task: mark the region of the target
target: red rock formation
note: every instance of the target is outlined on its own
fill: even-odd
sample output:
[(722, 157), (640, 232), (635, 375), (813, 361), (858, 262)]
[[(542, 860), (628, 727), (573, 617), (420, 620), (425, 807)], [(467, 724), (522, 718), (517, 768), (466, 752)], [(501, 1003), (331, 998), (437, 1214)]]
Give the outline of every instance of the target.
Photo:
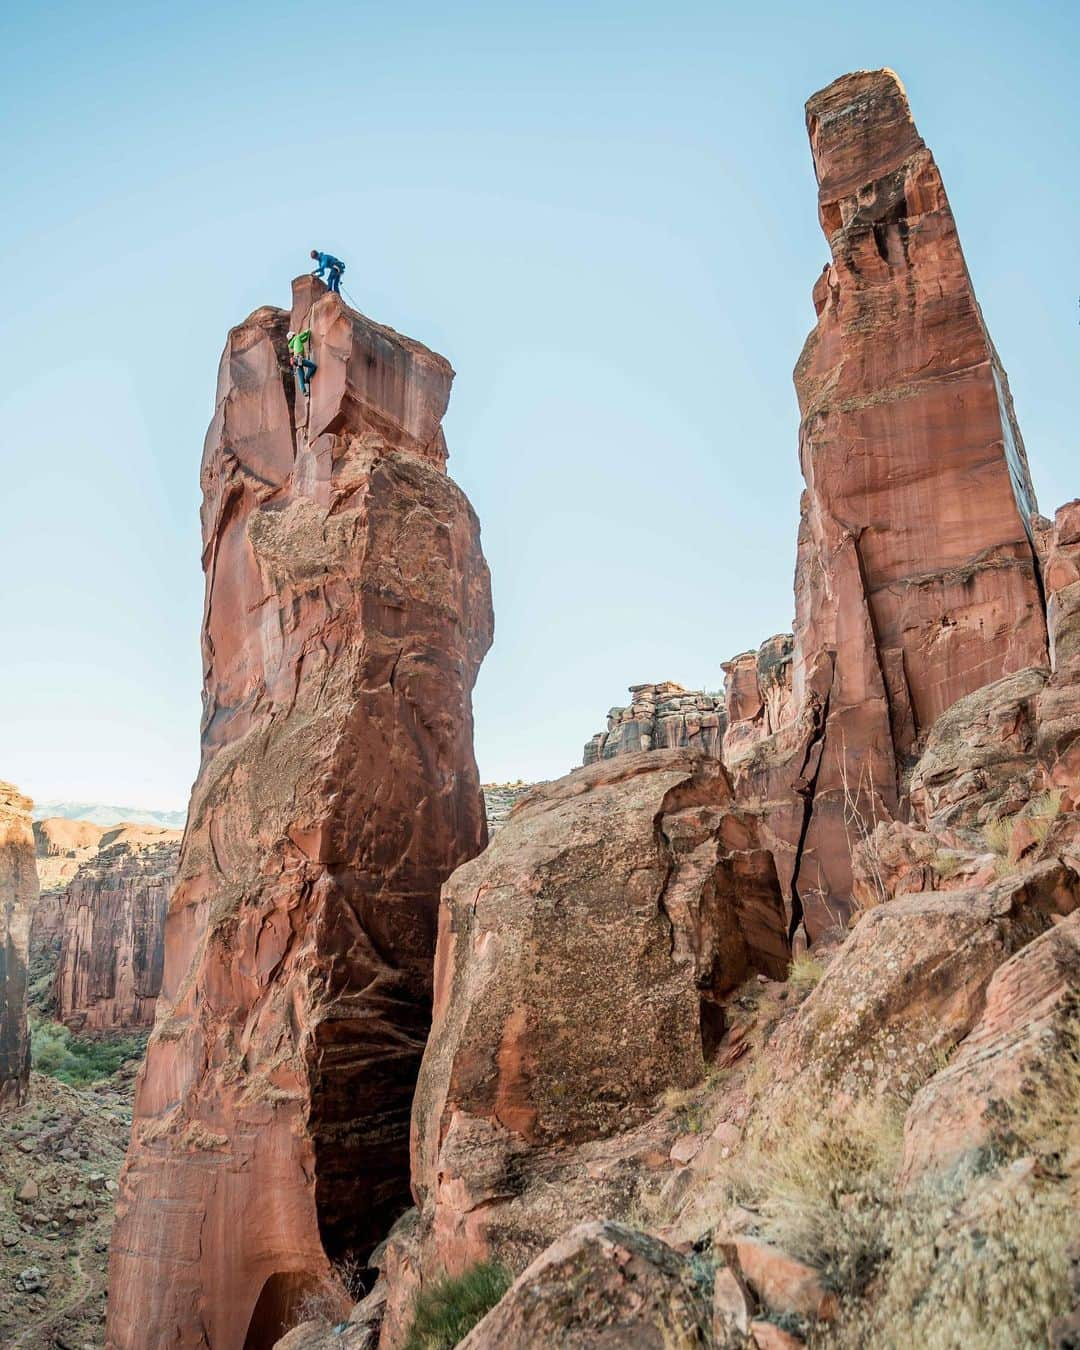
[[(1070, 1059), (1075, 1060), (1077, 999), (1080, 994), (1080, 913), (1075, 913), (1031, 943), (999, 968), (988, 986), (983, 1014), (950, 1063), (921, 1090), (912, 1103), (905, 1124), (905, 1147), (900, 1179), (909, 1183), (931, 1172), (942, 1173), (960, 1159), (992, 1143), (995, 1133), (1012, 1129), (1009, 1110), (1024, 1114), (1025, 1096), (1029, 1113), (1056, 1074), (1069, 1073)], [(1061, 1104), (1068, 1100), (1067, 1090), (1061, 1093)]]
[(1046, 786), (1065, 793), (1065, 808), (1080, 810), (1080, 498), (1058, 509), (1050, 537), (1045, 567), (1052, 675), (1038, 702), (1038, 752)]
[(105, 828), (86, 821), (69, 819), (65, 817), (51, 817), (33, 822), (40, 898), (33, 913), (30, 937), (30, 953), (48, 952), (58, 955), (63, 936), (64, 922), (63, 899), (67, 886), (83, 861), (94, 856)]
[(757, 742), (772, 735), (791, 720), (791, 676), (793, 639), (791, 634), (780, 634), (769, 639), (756, 650), (741, 654), (724, 663), (725, 681), (724, 691), (727, 726), (723, 741), (723, 759), (730, 768), (750, 753)]
[(31, 916), (38, 897), (34, 839), (31, 821), (32, 803), (11, 784), (0, 782), (0, 1110), (19, 1104), (24, 1099), (29, 1082), (30, 1048), (26, 1012), (27, 970)]
[[(263, 307), (229, 334), (202, 468), (205, 572), (203, 753), (166, 925), (165, 969), (156, 1025), (137, 1091), (133, 1140), (122, 1183), (110, 1268), (109, 1344), (127, 1349), (210, 1346), (215, 1350), (261, 1350), (294, 1324), (304, 1294), (328, 1282), (329, 1260), (370, 1249), (407, 1198), (409, 1106), (428, 1026), (436, 914), (441, 882), (485, 843), (483, 809), (472, 749), (471, 687), (492, 630), (489, 581), (474, 512), (444, 471), (446, 449), (441, 427), (453, 373), (444, 358), (354, 312), (309, 277), (295, 282), (293, 313)], [(313, 329), (314, 380), (310, 404), (294, 387), (283, 342), (289, 325)]]
[[(413, 1122), (413, 1185), (421, 1207), (420, 1229), (390, 1257), (398, 1277), (388, 1320), (390, 1343), (397, 1344), (411, 1279), (445, 1268), (457, 1271), (491, 1250), (519, 1269), (569, 1224), (594, 1213), (645, 1175), (631, 1131), (657, 1109), (659, 1092), (700, 1082), (725, 1032), (725, 1005), (735, 988), (756, 972), (782, 977), (789, 961), (779, 886), (770, 855), (758, 847), (753, 822), (736, 811), (726, 773), (717, 759), (678, 748), (621, 756), (579, 770), (524, 797), (483, 855), (456, 871), (444, 889), (440, 921), (434, 1021), (416, 1095)], [(615, 1149), (595, 1143), (630, 1131), (625, 1167), (613, 1162)]]
[(56, 1000), (59, 1019), (74, 1029), (101, 1032), (151, 1026), (163, 972), (165, 912), (179, 854), (180, 831), (160, 831), (172, 841), (141, 845), (115, 842), (81, 865), (64, 898), (62, 942), (56, 980)]
[(716, 696), (698, 691), (689, 691), (676, 682), (631, 686), (632, 704), (627, 707), (614, 707), (608, 711), (608, 731), (593, 736), (584, 748), (583, 764), (587, 766), (600, 760), (651, 749), (688, 747), (719, 758), (725, 723), (724, 703)]
[(851, 847), (862, 831), (897, 812), (902, 776), (930, 725), (956, 700), (1002, 675), (1046, 662), (1046, 632), (1031, 530), (1034, 496), (1004, 372), (982, 321), (938, 169), (914, 126), (900, 82), (890, 70), (846, 75), (807, 101), (807, 123), (819, 189), (819, 216), (833, 256), (813, 292), (818, 318), (795, 370), (801, 412), (800, 459), (806, 481), (798, 546), (792, 723), (772, 744), (761, 742), (738, 774), (739, 795), (770, 813), (782, 877), (791, 866), (795, 917), (804, 909), (811, 934), (846, 916), (849, 908)]

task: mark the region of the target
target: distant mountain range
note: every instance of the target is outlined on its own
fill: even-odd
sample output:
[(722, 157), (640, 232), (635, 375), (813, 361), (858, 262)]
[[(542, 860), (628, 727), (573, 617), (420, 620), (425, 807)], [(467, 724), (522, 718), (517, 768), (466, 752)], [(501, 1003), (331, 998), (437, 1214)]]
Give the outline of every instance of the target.
[(117, 806), (99, 803), (55, 801), (35, 803), (32, 817), (36, 820), (53, 817), (87, 821), (102, 826), (109, 826), (125, 822), (148, 825), (159, 825), (176, 829), (183, 829), (187, 814), (182, 811), (155, 811), (142, 808)]

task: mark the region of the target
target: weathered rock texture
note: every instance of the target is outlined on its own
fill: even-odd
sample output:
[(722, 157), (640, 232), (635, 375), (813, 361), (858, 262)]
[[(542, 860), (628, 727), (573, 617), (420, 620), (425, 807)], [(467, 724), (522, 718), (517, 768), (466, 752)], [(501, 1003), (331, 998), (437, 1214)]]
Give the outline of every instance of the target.
[(569, 1224), (600, 1212), (658, 1161), (619, 1164), (606, 1141), (619, 1133), (626, 1158), (657, 1143), (634, 1142), (633, 1129), (657, 1109), (657, 1094), (700, 1082), (726, 1030), (726, 1000), (752, 974), (783, 975), (788, 959), (782, 900), (771, 856), (757, 845), (753, 824), (735, 809), (726, 773), (717, 758), (678, 748), (620, 757), (581, 769), (524, 797), (485, 853), (453, 874), (442, 895), (433, 1028), (417, 1089), (413, 1120), (413, 1185), (420, 1207), (419, 1230), (391, 1258), (400, 1276), (390, 1335), (399, 1334), (407, 1266), (425, 1276), (444, 1268), (457, 1271), (491, 1251), (519, 1269)]
[(1051, 677), (1038, 702), (1038, 754), (1047, 787), (1065, 792), (1065, 809), (1080, 810), (1080, 498), (1061, 507), (1056, 513), (1045, 564), (1045, 582), (1048, 600), (1048, 622), (1050, 637)]
[(690, 1259), (657, 1239), (617, 1223), (595, 1221), (579, 1225), (557, 1241), (526, 1269), (500, 1302), (461, 1343), (460, 1350), (533, 1350), (544, 1345), (566, 1350), (592, 1350), (596, 1347), (635, 1347), (639, 1350), (694, 1350), (703, 1345), (712, 1312)]
[(101, 850), (93, 859), (82, 864), (64, 896), (62, 941), (56, 979), (56, 1005), (60, 1020), (74, 1029), (98, 1032), (116, 1031), (152, 1025), (163, 973), (165, 912), (177, 864), (181, 836), (179, 831), (161, 831), (172, 839), (144, 845), (119, 842)]
[[(133, 1136), (112, 1245), (108, 1334), (111, 1345), (260, 1350), (296, 1323), (305, 1294), (329, 1283), (329, 1259), (369, 1250), (408, 1197), (408, 1111), (427, 1031), (439, 888), (452, 870), (484, 847), (485, 821), (472, 748), (471, 688), (492, 632), (489, 579), (475, 515), (444, 469), (446, 448), (441, 427), (453, 373), (444, 358), (352, 311), (310, 277), (295, 282), (293, 312), (260, 308), (228, 336), (202, 469), (205, 572), (203, 754), (166, 924), (165, 969), (155, 1029), (137, 1091)], [(285, 333), (310, 326), (317, 372), (309, 402), (296, 391), (286, 363)]]
[(757, 742), (772, 735), (791, 720), (791, 691), (793, 640), (792, 634), (780, 634), (767, 640), (757, 650), (741, 654), (724, 663), (725, 681), (724, 692), (727, 726), (723, 741), (723, 757), (730, 767), (746, 756)]
[(717, 696), (699, 691), (688, 691), (675, 682), (630, 686), (631, 705), (609, 709), (607, 731), (593, 736), (585, 746), (583, 764), (587, 766), (601, 760), (652, 749), (688, 747), (716, 757), (720, 756), (726, 716), (723, 700)]
[(82, 862), (95, 855), (105, 828), (87, 821), (73, 820), (63, 817), (48, 817), (33, 822), (39, 886), (39, 899), (33, 914), (30, 937), (30, 953), (46, 952), (58, 956), (64, 930), (63, 901), (65, 890)]
[(758, 745), (738, 772), (737, 789), (769, 815), (782, 876), (790, 871), (795, 919), (804, 912), (811, 934), (846, 916), (849, 907), (851, 847), (864, 830), (897, 813), (904, 778), (930, 725), (956, 700), (1005, 674), (1046, 663), (1046, 627), (1029, 518), (1036, 505), (1006, 379), (978, 308), (938, 169), (914, 126), (900, 82), (890, 70), (847, 75), (808, 100), (807, 121), (819, 189), (819, 216), (833, 256), (813, 292), (818, 319), (794, 371), (801, 412), (800, 461), (806, 482), (798, 546), (791, 726)]
[(38, 896), (34, 840), (31, 822), (32, 802), (11, 784), (0, 782), (0, 1110), (22, 1103), (27, 1091), (30, 1067), (30, 1047), (26, 1011), (27, 971), (31, 918)]

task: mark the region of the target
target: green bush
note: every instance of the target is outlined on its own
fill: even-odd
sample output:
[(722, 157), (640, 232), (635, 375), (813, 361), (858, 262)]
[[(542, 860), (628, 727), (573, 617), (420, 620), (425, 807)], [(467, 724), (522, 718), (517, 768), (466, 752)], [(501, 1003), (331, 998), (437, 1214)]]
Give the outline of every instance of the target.
[(476, 1264), (456, 1278), (446, 1277), (436, 1280), (418, 1294), (414, 1306), (414, 1318), (403, 1350), (452, 1350), (502, 1297), (512, 1282), (512, 1273), (499, 1263), (489, 1261)]
[(82, 1086), (110, 1076), (129, 1060), (141, 1058), (145, 1052), (147, 1033), (138, 1033), (128, 1036), (94, 1039), (77, 1037), (64, 1025), (50, 1021), (32, 1021), (31, 1048), (32, 1064), (35, 1069), (71, 1086)]

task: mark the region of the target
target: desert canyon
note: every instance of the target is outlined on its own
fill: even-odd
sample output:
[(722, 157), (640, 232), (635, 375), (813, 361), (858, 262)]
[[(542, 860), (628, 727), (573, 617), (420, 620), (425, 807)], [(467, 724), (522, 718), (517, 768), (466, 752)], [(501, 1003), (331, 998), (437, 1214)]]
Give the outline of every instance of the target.
[[(295, 279), (290, 310), (261, 306), (227, 334), (202, 461), (202, 754), (185, 828), (33, 818), (30, 800), (1, 783), (0, 1176), (10, 1196), (0, 1229), (24, 1285), (38, 1271), (30, 1306), (0, 1295), (0, 1326), (13, 1345), (121, 1350), (509, 1350), (608, 1347), (1080, 1346), (1080, 1072), (1080, 498), (1041, 516), (1007, 378), (976, 299), (942, 178), (893, 71), (845, 74), (807, 101), (806, 122), (829, 261), (811, 289), (816, 321), (795, 367), (801, 495), (791, 629), (725, 661), (714, 691), (639, 683), (558, 781), (481, 787), (473, 750), (472, 687), (495, 634), (490, 581), (474, 509), (448, 474), (443, 423), (455, 374), (446, 358), (362, 314), (312, 276)], [(150, 1036), (130, 1101), (132, 1066), (113, 1075), (94, 1104), (30, 1071), (31, 1009), (77, 1037)], [(285, 334), (306, 329), (318, 371), (308, 397), (294, 385)], [(49, 1142), (32, 1174), (25, 1111)]]

